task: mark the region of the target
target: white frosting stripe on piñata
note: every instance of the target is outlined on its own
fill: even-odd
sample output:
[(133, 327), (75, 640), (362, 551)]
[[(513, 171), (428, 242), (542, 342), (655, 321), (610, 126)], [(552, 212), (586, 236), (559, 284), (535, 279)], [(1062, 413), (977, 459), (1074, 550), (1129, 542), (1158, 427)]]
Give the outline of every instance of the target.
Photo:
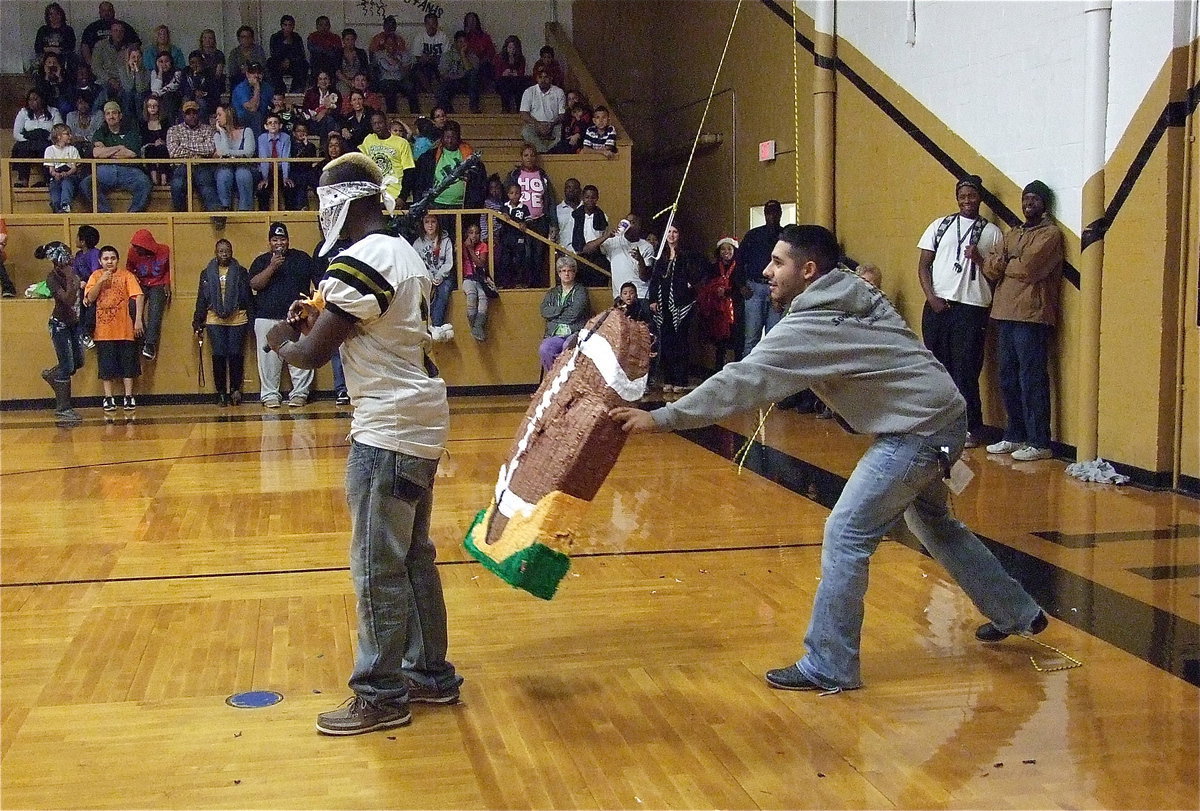
[(517, 450), (510, 462), (501, 466), (495, 490), (495, 498), (499, 512), (508, 519), (518, 514), (529, 516), (535, 507), (511, 491), (510, 484), (531, 437), (553, 398), (560, 390), (576, 367), (581, 353), (593, 361), (608, 386), (626, 401), (635, 401), (644, 394), (647, 375), (631, 380), (621, 367), (610, 343), (599, 333), (583, 329), (569, 361), (565, 364), (546, 389), (517, 445)]
[[(641, 398), (645, 391), (647, 375), (631, 380), (622, 368), (610, 343), (600, 334), (590, 332), (586, 329), (581, 331), (579, 350), (594, 363), (608, 386), (629, 403)], [(588, 340), (589, 337), (594, 337), (599, 340)]]

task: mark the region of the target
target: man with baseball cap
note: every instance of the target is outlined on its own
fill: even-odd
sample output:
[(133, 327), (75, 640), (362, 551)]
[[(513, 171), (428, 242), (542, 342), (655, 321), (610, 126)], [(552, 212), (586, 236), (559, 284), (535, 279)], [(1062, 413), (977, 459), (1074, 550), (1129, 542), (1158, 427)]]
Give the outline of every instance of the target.
[[(96, 175), (98, 191), (96, 210), (103, 213), (110, 213), (112, 209), (106, 194), (113, 189), (126, 189), (132, 196), (129, 212), (141, 212), (146, 210), (152, 189), (149, 178), (140, 166), (115, 163), (97, 164)], [(109, 159), (120, 160), (140, 157), (142, 142), (137, 126), (123, 126), (121, 104), (115, 101), (109, 101), (103, 106), (104, 124), (96, 132), (93, 147), (93, 156), (98, 159)], [(83, 185), (83, 195), (90, 201), (91, 183)]]
[(264, 130), (263, 124), (274, 94), (273, 86), (263, 80), (263, 65), (259, 62), (249, 62), (246, 66), (245, 79), (236, 85), (231, 94), (231, 103), (244, 123), (253, 130), (256, 136), (262, 134)]
[[(285, 363), (279, 354), (268, 348), (267, 334), (276, 323), (286, 318), (290, 305), (299, 298), (308, 296), (321, 275), (311, 257), (303, 251), (290, 248), (289, 232), (286, 223), (277, 221), (270, 224), (268, 236), (271, 249), (254, 259), (249, 269), (250, 286), (254, 294), (255, 336), (260, 384), (260, 400), (265, 408), (278, 408), (283, 403), (279, 385)], [(289, 365), (292, 387), (288, 403), (289, 407), (298, 408), (306, 406), (314, 378), (314, 371)]]
[[(182, 106), (183, 121), (169, 128), (167, 134), (167, 147), (169, 156), (174, 159), (185, 160), (192, 158), (212, 158), (216, 153), (214, 128), (209, 124), (200, 120), (199, 104), (194, 100), (185, 100)], [(194, 186), (198, 189), (206, 212), (221, 208), (215, 176), (216, 165), (207, 163), (186, 164), (175, 165), (171, 181), (172, 206), (175, 211), (186, 211), (188, 207), (187, 175), (190, 168)]]

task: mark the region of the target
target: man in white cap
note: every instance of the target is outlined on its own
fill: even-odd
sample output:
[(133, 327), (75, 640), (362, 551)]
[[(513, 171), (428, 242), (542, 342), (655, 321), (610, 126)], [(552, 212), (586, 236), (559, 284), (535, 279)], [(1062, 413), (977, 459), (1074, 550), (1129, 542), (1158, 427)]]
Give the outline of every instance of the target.
[(381, 209), (383, 174), (369, 157), (351, 152), (327, 164), (318, 188), (319, 218), (325, 242), (319, 253), (326, 254), (341, 236), (351, 244), (332, 259), (313, 303), (298, 302), (291, 307), (287, 321), (274, 325), (266, 337), (272, 349), (291, 365), (315, 370), (340, 349), (347, 387), (354, 406), (345, 490), (352, 517), (351, 572), (358, 603), (358, 641), (355, 667), (348, 684), (355, 694), (340, 707), (318, 715), (316, 728), (325, 735), (352, 735), (405, 725), (411, 722), (410, 703), (452, 704), (458, 701), (462, 679), (448, 660), (446, 608), (429, 532), (434, 478), (447, 436), (449, 415), (445, 383), (424, 351), (429, 343), (427, 317), (432, 281), (419, 255), (406, 240), (386, 232)]
[[(317, 269), (308, 253), (291, 247), (286, 223), (275, 221), (269, 227), (270, 250), (257, 257), (249, 267), (250, 287), (254, 293), (255, 309), (255, 335), (260, 383), (260, 400), (265, 408), (278, 408), (283, 403), (279, 387), (285, 362), (280, 355), (266, 347), (267, 332), (278, 322), (286, 317), (290, 306), (300, 297), (306, 297), (319, 279)], [(307, 404), (314, 377), (312, 369), (287, 364), (292, 386), (288, 406), (299, 409)]]

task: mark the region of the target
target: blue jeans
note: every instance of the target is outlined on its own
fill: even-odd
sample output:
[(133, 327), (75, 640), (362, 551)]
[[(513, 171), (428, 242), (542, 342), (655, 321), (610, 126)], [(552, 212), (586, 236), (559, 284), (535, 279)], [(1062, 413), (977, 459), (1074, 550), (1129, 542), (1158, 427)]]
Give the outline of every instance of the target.
[(825, 525), (820, 580), (805, 641), (806, 655), (796, 664), (806, 678), (828, 689), (861, 687), (859, 652), (869, 560), (881, 539), (902, 517), (921, 543), (950, 574), (984, 615), (1000, 630), (1014, 634), (1028, 629), (1041, 609), (974, 534), (949, 513), (938, 448), (949, 447), (949, 459), (958, 459), (965, 441), (966, 416), (931, 436), (896, 434), (878, 436), (856, 466)]
[[(192, 167), (192, 179), (193, 189), (199, 192), (205, 212), (220, 209), (220, 201), (218, 196), (215, 167), (211, 164), (197, 164)], [(178, 165), (173, 170), (171, 180), (172, 207), (176, 212), (188, 210), (188, 196), (186, 182), (188, 165)]]
[[(98, 197), (96, 201), (96, 211), (103, 213), (112, 213), (112, 208), (107, 198), (107, 193), (113, 189), (120, 188), (128, 190), (132, 196), (129, 212), (141, 212), (146, 210), (152, 189), (149, 177), (140, 168), (110, 164), (99, 164), (96, 170)], [(83, 196), (90, 201), (91, 182), (82, 185)]]
[(254, 173), (248, 164), (223, 165), (216, 168), (215, 179), (220, 207), (224, 210), (233, 210), (233, 190), (236, 182), (237, 194), (237, 211), (249, 211), (253, 209), (254, 199)]
[(445, 324), (450, 297), (454, 284), (453, 280), (449, 277), (433, 287), (430, 309), (430, 322), (432, 326), (441, 326)]
[(372, 706), (398, 705), (407, 702), (406, 677), (425, 686), (449, 689), (463, 682), (447, 659), (447, 618), (440, 577), (434, 562), (436, 550), (429, 536), (433, 481), (439, 461), (419, 458), (351, 441), (346, 474), (346, 495), (353, 526), (350, 567), (357, 599), (358, 645), (354, 669), (348, 685)]
[(72, 203), (75, 196), (79, 178), (78, 174), (57, 179), (51, 179), (49, 183), (49, 195), (51, 211), (56, 214), (61, 211), (63, 206), (68, 206)]
[(160, 340), (162, 324), (167, 304), (167, 294), (169, 289), (167, 285), (143, 286), (144, 302), (144, 332), (142, 338), (143, 346), (152, 351), (156, 351)]
[(69, 325), (52, 316), (48, 322), (50, 336), (56, 355), (58, 363), (54, 370), (54, 379), (60, 381), (69, 379), (84, 363), (83, 350), (81, 342), (81, 332), (79, 324)]
[(765, 331), (769, 331), (782, 317), (782, 313), (775, 309), (770, 300), (768, 287), (767, 283), (748, 281), (753, 293), (743, 302), (745, 329), (745, 339), (743, 357), (747, 356), (761, 338)]
[(1040, 448), (1050, 448), (1050, 391), (1048, 371), (1048, 349), (1052, 327), (1045, 324), (998, 320), (998, 367), (1001, 391), (1007, 416), (1007, 423), (1004, 439), (1011, 442), (1024, 443)]

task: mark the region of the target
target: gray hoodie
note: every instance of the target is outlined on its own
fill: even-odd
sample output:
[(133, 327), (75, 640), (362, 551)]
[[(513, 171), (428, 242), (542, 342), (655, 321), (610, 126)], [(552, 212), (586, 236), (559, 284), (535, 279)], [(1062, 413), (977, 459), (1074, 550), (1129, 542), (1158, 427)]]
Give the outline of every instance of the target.
[(814, 280), (792, 303), (785, 315), (742, 361), (729, 364), (683, 398), (651, 413), (658, 425), (674, 430), (705, 426), (736, 413), (773, 403), (809, 387), (856, 432), (872, 434), (903, 433), (931, 435), (965, 414), (965, 403), (944, 367), (929, 352), (884, 295), (873, 286), (844, 269), (835, 269)]

